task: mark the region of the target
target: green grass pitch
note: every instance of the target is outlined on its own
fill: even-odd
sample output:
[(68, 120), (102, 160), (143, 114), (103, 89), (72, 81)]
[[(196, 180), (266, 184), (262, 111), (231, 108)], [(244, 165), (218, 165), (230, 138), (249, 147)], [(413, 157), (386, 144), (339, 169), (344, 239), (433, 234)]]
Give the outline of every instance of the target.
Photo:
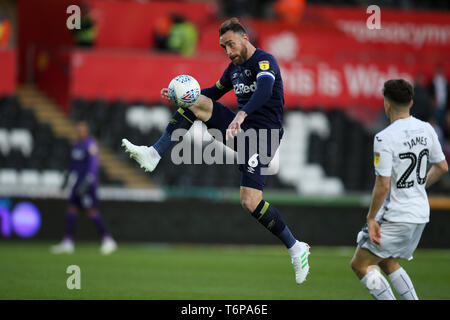
[[(0, 299), (156, 299), (171, 300), (186, 299), (263, 300), (268, 299), (272, 300), (373, 299), (348, 267), (355, 248), (311, 247), (310, 260), (311, 269), (307, 281), (300, 286), (295, 283), (294, 274), (287, 251), (282, 246), (211, 246), (189, 245), (167, 245), (119, 243), (119, 250), (109, 256), (102, 256), (96, 243), (77, 243), (75, 253), (71, 255), (52, 255), (49, 251), (50, 243), (2, 240), (0, 244)], [(450, 299), (450, 250), (432, 250), (418, 249), (415, 253), (415, 260), (400, 262), (411, 276), (420, 299)], [(68, 265), (78, 265), (81, 270), (81, 290), (69, 290), (65, 284), (69, 276), (66, 272)]]

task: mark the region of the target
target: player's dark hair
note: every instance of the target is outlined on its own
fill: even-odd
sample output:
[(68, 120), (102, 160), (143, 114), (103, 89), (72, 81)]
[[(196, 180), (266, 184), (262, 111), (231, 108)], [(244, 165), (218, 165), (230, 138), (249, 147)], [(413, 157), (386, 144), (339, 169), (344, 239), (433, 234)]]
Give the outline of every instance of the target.
[(403, 79), (392, 79), (384, 82), (383, 92), (383, 96), (398, 106), (402, 106), (409, 105), (413, 97), (414, 92), (413, 87), (409, 82)]
[(223, 22), (219, 29), (219, 36), (221, 36), (230, 30), (236, 33), (245, 34), (247, 34), (247, 32), (243, 25), (242, 25), (236, 17), (233, 17)]

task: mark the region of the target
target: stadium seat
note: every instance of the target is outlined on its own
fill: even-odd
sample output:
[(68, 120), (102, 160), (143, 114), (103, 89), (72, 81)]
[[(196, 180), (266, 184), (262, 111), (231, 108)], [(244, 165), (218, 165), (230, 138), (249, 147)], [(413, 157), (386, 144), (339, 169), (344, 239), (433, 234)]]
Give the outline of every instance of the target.
[(64, 175), (61, 171), (55, 170), (44, 170), (41, 175), (41, 182), (43, 186), (50, 187), (58, 188), (61, 187), (64, 180)]
[(15, 125), (15, 127), (20, 128), (27, 129), (31, 132), (33, 131), (37, 123), (37, 121), (33, 110), (29, 109), (21, 109), (20, 115)]
[(70, 118), (76, 121), (77, 120), (85, 119), (86, 118), (89, 106), (87, 101), (86, 100), (81, 98), (78, 98), (73, 100), (71, 104), (72, 108), (71, 111)]
[(18, 175), (16, 170), (14, 169), (1, 169), (0, 172), (0, 185), (8, 186), (15, 185), (18, 183)]
[(5, 157), (9, 154), (10, 150), (9, 133), (7, 129), (1, 128), (0, 129), (0, 151), (1, 155)]
[(20, 169), (24, 168), (26, 163), (26, 159), (22, 152), (22, 151), (15, 149), (11, 149), (11, 150), (8, 156), (6, 157), (5, 162), (5, 167), (9, 168)]
[(12, 148), (20, 150), (25, 157), (28, 157), (31, 153), (33, 149), (33, 139), (31, 134), (29, 130), (27, 129), (12, 129), (10, 132), (10, 137), (9, 135), (11, 149)]
[(18, 182), (22, 185), (26, 187), (35, 187), (40, 186), (40, 174), (37, 170), (33, 170), (27, 169), (26, 170), (22, 170), (19, 175)]

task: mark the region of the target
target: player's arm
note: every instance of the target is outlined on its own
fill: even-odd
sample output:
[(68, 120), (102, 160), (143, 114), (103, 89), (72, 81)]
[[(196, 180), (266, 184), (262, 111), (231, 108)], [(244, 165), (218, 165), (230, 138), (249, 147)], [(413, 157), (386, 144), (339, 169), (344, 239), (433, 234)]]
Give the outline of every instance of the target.
[(247, 103), (236, 115), (233, 121), (231, 122), (227, 131), (226, 138), (227, 140), (231, 138), (235, 135), (241, 130), (240, 126), (247, 116), (257, 110), (261, 107), (268, 101), (272, 94), (273, 87), (275, 80), (275, 76), (270, 72), (260, 72), (257, 76), (257, 88)]
[(427, 174), (426, 185), (425, 183), (425, 188), (429, 187), (441, 179), (448, 171), (448, 165), (444, 154), (435, 130), (431, 125), (428, 125), (431, 135), (432, 142), (431, 147), (429, 151), (429, 161), (432, 165), (430, 169)]
[(212, 86), (208, 88), (205, 88), (201, 90), (201, 94), (206, 96), (213, 100), (219, 100), (221, 97), (232, 89), (232, 87), (228, 87), (224, 86), (220, 81), (222, 80), (219, 80)]
[(446, 160), (444, 160), (433, 164), (428, 172), (425, 187), (427, 188), (429, 187), (441, 179), (448, 171), (448, 165)]
[(268, 71), (263, 71), (265, 72), (260, 72), (257, 76), (257, 88), (245, 106), (240, 110), (245, 112), (248, 115), (254, 112), (264, 105), (268, 101), (272, 94), (273, 86), (275, 81), (275, 77), (272, 73)]
[(71, 158), (68, 170), (67, 169), (64, 173), (63, 181), (60, 187), (60, 188), (64, 190), (67, 186), (69, 181), (69, 178), (71, 174), (74, 170), (74, 163), (72, 159)]
[(374, 140), (374, 164), (376, 177), (375, 184), (373, 189), (371, 202), (367, 216), (367, 221), (370, 240), (377, 243), (381, 246), (381, 239), (380, 227), (378, 223), (375, 219), (376, 215), (381, 208), (389, 192), (392, 168), (393, 154), (388, 145), (387, 137), (376, 136)]
[(80, 183), (77, 189), (77, 193), (80, 194), (84, 194), (86, 191), (92, 184), (95, 180), (96, 175), (98, 168), (98, 148), (97, 144), (93, 141), (88, 148), (88, 169), (86, 173), (83, 177), (80, 177)]
[(228, 66), (223, 73), (220, 79), (212, 86), (201, 90), (201, 94), (208, 97), (213, 100), (218, 100), (233, 88), (233, 85), (231, 81), (230, 74), (230, 68), (232, 64), (229, 64)]
[(381, 208), (388, 194), (390, 187), (390, 177), (377, 176), (375, 182), (374, 189), (373, 187), (372, 197), (367, 217), (367, 221), (369, 230), (369, 236), (371, 241), (376, 241), (381, 247), (380, 238), (381, 236), (378, 222), (376, 222), (375, 218), (377, 213)]

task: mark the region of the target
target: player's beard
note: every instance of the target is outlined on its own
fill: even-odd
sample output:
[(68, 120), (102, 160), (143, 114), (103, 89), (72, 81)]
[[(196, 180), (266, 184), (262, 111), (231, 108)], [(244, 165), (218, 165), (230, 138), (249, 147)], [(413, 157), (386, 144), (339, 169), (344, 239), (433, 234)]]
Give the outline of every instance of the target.
[(236, 62), (232, 60), (235, 65), (241, 65), (246, 62), (247, 58), (248, 51), (247, 48), (243, 42), (242, 44), (242, 50), (239, 52), (238, 59), (236, 59)]

